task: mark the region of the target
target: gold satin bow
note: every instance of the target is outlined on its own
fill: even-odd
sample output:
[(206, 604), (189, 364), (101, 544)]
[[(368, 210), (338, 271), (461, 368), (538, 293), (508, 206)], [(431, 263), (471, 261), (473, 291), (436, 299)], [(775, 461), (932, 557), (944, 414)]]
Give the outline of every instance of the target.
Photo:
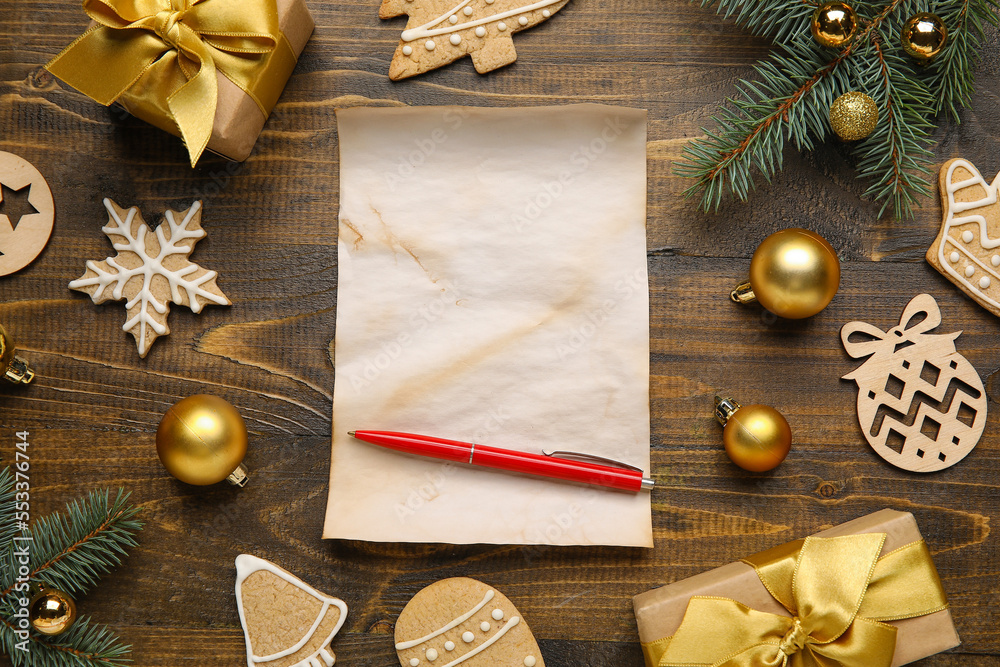
[[(125, 96), (132, 107), (142, 107), (147, 120), (167, 129), (174, 124), (187, 146), (193, 167), (211, 138), (218, 97), (217, 70), (253, 98), (266, 117), (275, 104), (296, 60), (287, 39), (280, 33), (275, 0), (83, 0), (83, 10), (97, 23), (45, 66), (50, 72), (101, 104), (108, 105)], [(270, 70), (288, 70), (285, 77)]]
[(879, 558), (886, 535), (882, 533), (826, 538), (811, 537), (778, 547), (744, 560), (754, 568), (769, 593), (788, 610), (792, 618), (753, 610), (730, 598), (692, 597), (679, 628), (673, 636), (643, 645), (648, 664), (660, 667), (830, 667), (890, 667), (896, 643), (896, 628), (885, 623), (937, 612), (947, 607), (946, 598), (926, 545), (921, 539)]

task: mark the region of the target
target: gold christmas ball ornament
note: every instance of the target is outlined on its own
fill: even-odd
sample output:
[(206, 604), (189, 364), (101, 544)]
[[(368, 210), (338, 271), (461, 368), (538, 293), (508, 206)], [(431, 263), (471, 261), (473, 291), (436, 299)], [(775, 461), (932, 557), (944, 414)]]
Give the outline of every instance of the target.
[(41, 589), (29, 602), (28, 613), (30, 623), (35, 630), (44, 635), (57, 635), (63, 633), (71, 627), (77, 618), (77, 611), (75, 603), (69, 595), (58, 589), (46, 587)]
[(26, 361), (17, 355), (14, 341), (0, 324), (0, 373), (5, 380), (16, 384), (20, 383), (27, 384), (33, 380), (35, 375), (28, 365)]
[(918, 13), (906, 21), (901, 32), (901, 41), (904, 51), (919, 62), (924, 65), (938, 55), (947, 43), (948, 32), (944, 23), (937, 15), (929, 13)]
[(742, 406), (732, 399), (715, 396), (715, 415), (720, 424), (724, 426), (723, 441), (727, 455), (737, 466), (752, 472), (765, 472), (777, 467), (786, 457), (789, 452), (791, 444), (791, 432), (788, 423), (780, 413), (770, 406), (760, 405)]
[(817, 7), (813, 14), (811, 24), (811, 32), (817, 43), (825, 47), (838, 48), (846, 45), (854, 38), (857, 28), (857, 18), (853, 9), (847, 4), (843, 2), (827, 2)]
[(731, 293), (731, 300), (740, 303), (759, 302), (768, 310), (780, 317), (788, 319), (802, 319), (816, 314), (828, 305), (838, 290), (840, 281), (840, 264), (834, 249), (823, 237), (809, 230), (794, 228), (776, 232), (765, 239), (755, 251), (751, 261), (749, 280), (737, 286)]
[(181, 481), (193, 485), (209, 485), (225, 480), (236, 486), (244, 486), (248, 481), (247, 469), (241, 464), (247, 452), (247, 431), (244, 420), (236, 409), (224, 399), (210, 395), (193, 395), (180, 401), (167, 410), (157, 430), (156, 441), (157, 452), (162, 463), (169, 473)]
[(865, 94), (857, 91), (853, 91), (843, 94), (831, 103), (829, 116), (831, 129), (844, 141), (855, 141), (866, 138), (873, 132), (877, 125), (879, 117), (878, 107), (872, 98)]

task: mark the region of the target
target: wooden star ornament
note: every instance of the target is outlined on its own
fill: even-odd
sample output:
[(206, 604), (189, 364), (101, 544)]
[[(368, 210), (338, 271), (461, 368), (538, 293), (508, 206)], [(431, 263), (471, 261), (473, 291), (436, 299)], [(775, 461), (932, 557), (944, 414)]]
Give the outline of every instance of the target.
[(109, 214), (109, 222), (102, 230), (109, 238), (118, 254), (99, 262), (87, 261), (85, 275), (69, 283), (71, 289), (87, 293), (97, 305), (109, 300), (125, 300), (128, 318), (122, 328), (134, 336), (140, 356), (144, 358), (157, 338), (170, 332), (167, 323), (170, 302), (189, 307), (196, 314), (207, 304), (232, 305), (216, 284), (217, 273), (203, 268), (189, 259), (196, 243), (207, 235), (201, 226), (201, 201), (195, 201), (189, 209), (182, 212), (167, 210), (164, 221), (153, 232), (144, 221), (137, 207), (123, 209), (106, 197), (103, 202)]

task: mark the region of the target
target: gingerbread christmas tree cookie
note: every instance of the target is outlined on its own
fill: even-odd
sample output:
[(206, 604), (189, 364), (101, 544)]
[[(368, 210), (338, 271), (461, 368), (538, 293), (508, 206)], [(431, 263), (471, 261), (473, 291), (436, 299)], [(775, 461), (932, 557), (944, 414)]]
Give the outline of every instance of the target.
[(152, 233), (136, 207), (122, 209), (109, 199), (103, 199), (109, 214), (109, 223), (102, 230), (109, 238), (118, 254), (99, 262), (87, 261), (85, 275), (69, 283), (71, 289), (87, 293), (97, 305), (109, 300), (125, 300), (128, 318), (123, 327), (135, 337), (140, 357), (145, 357), (156, 338), (169, 333), (167, 322), (170, 301), (188, 307), (198, 314), (205, 304), (232, 305), (216, 284), (217, 273), (203, 268), (188, 259), (196, 243), (207, 235), (201, 226), (201, 201), (196, 202), (184, 212), (166, 211), (164, 222)]
[(991, 184), (986, 181), (975, 166), (963, 159), (954, 159), (945, 163), (940, 171), (939, 182), (943, 212), (943, 221), (938, 235), (926, 254), (927, 261), (953, 283), (994, 315), (1000, 316), (1000, 203), (998, 199), (999, 175)]
[(398, 80), (419, 74), (446, 64), (470, 54), (477, 72), (485, 73), (514, 62), (517, 56), (511, 34), (531, 27), (549, 18), (566, 4), (567, 0), (383, 0), (378, 15), (384, 19), (404, 15), (409, 15), (408, 27), (403, 32), (390, 66), (389, 75), (392, 80)]
[(270, 562), (247, 554), (242, 554), (236, 558), (237, 575), (235, 588), (238, 610), (246, 641), (248, 667), (332, 667), (335, 663), (335, 655), (329, 645), (346, 620), (347, 607), (344, 602), (316, 590), (285, 570)]

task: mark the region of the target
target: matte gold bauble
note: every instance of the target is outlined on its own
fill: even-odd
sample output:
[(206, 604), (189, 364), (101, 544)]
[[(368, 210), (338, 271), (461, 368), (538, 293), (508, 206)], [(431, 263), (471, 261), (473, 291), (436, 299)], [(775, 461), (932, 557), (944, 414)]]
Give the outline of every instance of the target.
[(716, 396), (716, 418), (724, 426), (723, 439), (726, 453), (737, 466), (752, 472), (763, 472), (776, 468), (786, 457), (791, 447), (791, 432), (788, 423), (780, 413), (770, 406), (760, 405), (742, 406), (731, 399)]
[(838, 290), (840, 279), (840, 264), (834, 249), (823, 237), (809, 230), (794, 228), (780, 231), (769, 236), (758, 246), (751, 261), (749, 280), (736, 287), (731, 294), (732, 300), (741, 303), (757, 301), (774, 314), (787, 319), (802, 319), (816, 314), (828, 305)]
[(827, 2), (817, 7), (813, 14), (811, 24), (811, 32), (817, 42), (824, 47), (837, 48), (844, 46), (852, 40), (855, 35), (857, 27), (857, 21), (856, 14), (850, 6), (843, 2)]
[(247, 452), (247, 431), (243, 418), (233, 406), (221, 398), (210, 395), (194, 395), (180, 401), (167, 410), (158, 428), (156, 438), (157, 453), (167, 471), (182, 482), (195, 485), (210, 485), (225, 479), (234, 485), (245, 486), (247, 479), (246, 469), (241, 463)]
[(77, 612), (75, 603), (69, 595), (60, 590), (46, 587), (39, 592), (30, 600), (28, 611), (29, 620), (33, 628), (40, 633), (46, 635), (58, 635), (69, 629), (76, 620)]
[(855, 141), (866, 138), (873, 132), (877, 125), (879, 114), (878, 107), (872, 98), (865, 94), (857, 91), (853, 91), (843, 94), (831, 103), (829, 116), (831, 128), (843, 141)]
[(947, 29), (943, 21), (936, 15), (929, 13), (919, 13), (908, 19), (901, 32), (901, 41), (904, 51), (923, 65), (927, 63), (941, 52), (947, 42)]

